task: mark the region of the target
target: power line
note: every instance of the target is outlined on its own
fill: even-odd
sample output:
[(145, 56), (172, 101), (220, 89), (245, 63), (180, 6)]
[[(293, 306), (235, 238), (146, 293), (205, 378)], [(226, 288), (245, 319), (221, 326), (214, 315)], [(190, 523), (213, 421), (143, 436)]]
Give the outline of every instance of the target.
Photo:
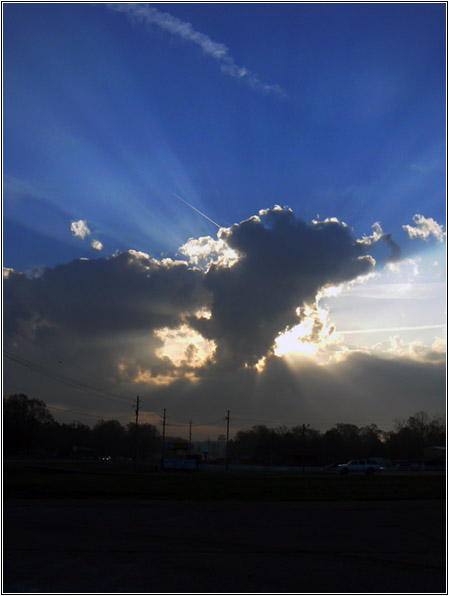
[[(255, 418), (237, 417), (233, 416), (233, 421), (263, 422), (271, 424), (284, 425), (288, 424), (288, 425), (293, 427), (302, 425), (298, 422), (297, 424), (292, 424), (291, 420), (288, 421), (288, 423), (278, 419), (277, 420), (271, 419), (272, 420)], [(391, 421), (387, 419), (383, 419), (371, 420), (368, 424), (365, 420), (359, 419), (352, 419), (348, 424), (362, 424), (366, 425), (371, 423), (383, 425), (385, 424), (389, 424)], [(312, 419), (311, 422), (312, 425), (320, 426), (324, 424), (334, 426), (342, 421), (335, 418), (333, 419)]]
[(274, 424), (281, 424), (281, 421), (277, 420), (271, 420), (254, 418), (234, 417), (233, 415), (233, 420), (243, 421), (256, 422), (264, 422)]
[(89, 417), (101, 420), (103, 417), (97, 414), (89, 413), (83, 413), (78, 411), (62, 408), (56, 407), (58, 406), (53, 406), (47, 405), (47, 408), (51, 410), (60, 411), (64, 413), (76, 414), (77, 415)]
[(130, 398), (105, 390), (98, 389), (98, 388), (83, 382), (77, 380), (42, 366), (20, 357), (9, 352), (4, 351), (4, 356), (9, 359), (29, 369), (42, 375), (72, 387), (85, 392), (94, 393), (100, 397), (117, 401), (122, 400), (130, 401)]
[[(94, 413), (82, 412), (79, 411), (47, 404), (44, 399), (37, 396), (34, 396), (44, 402), (48, 410), (52, 410), (59, 411), (65, 413), (73, 414), (81, 416), (94, 418), (97, 419), (103, 419), (103, 416)], [(3, 396), (6, 400), (13, 395), (17, 395), (17, 393), (9, 393), (8, 396), (5, 392)]]
[[(40, 343), (18, 331), (7, 325), (6, 327), (11, 331), (15, 333), (27, 341), (44, 350), (48, 353), (56, 357), (60, 363), (64, 362), (88, 374), (106, 384), (111, 385), (109, 382), (92, 372), (85, 368), (69, 360), (57, 353), (51, 350)], [(126, 398), (131, 400), (135, 398), (128, 397)]]

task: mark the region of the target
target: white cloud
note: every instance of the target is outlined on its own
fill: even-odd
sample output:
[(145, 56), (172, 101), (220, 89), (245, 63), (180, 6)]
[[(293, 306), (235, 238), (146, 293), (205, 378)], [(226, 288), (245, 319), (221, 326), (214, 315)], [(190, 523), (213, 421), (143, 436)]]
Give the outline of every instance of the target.
[(3, 267), (3, 277), (4, 279), (8, 279), (11, 274), (14, 273), (14, 269), (5, 267)]
[(369, 246), (379, 241), (383, 237), (384, 233), (381, 226), (380, 222), (376, 222), (372, 225), (373, 233), (369, 236), (363, 236), (362, 239), (358, 240), (359, 243)]
[(74, 236), (81, 238), (83, 241), (89, 234), (90, 236), (91, 232), (85, 220), (78, 220), (80, 221), (76, 221), (72, 222), (70, 228)]
[(164, 328), (155, 330), (154, 335), (163, 341), (163, 347), (156, 349), (156, 355), (161, 358), (167, 357), (177, 368), (182, 366), (192, 368), (196, 368), (204, 365), (207, 359), (211, 357), (215, 349), (215, 345), (213, 341), (203, 338), (199, 333), (192, 329), (186, 324), (184, 324), (177, 328)]
[(381, 240), (387, 245), (391, 252), (387, 258), (387, 262), (392, 263), (399, 261), (401, 258), (401, 250), (399, 246), (393, 239), (391, 233), (384, 233), (382, 228), (380, 222), (376, 222), (372, 225), (373, 233), (369, 236), (363, 236), (362, 239), (357, 240), (358, 244), (370, 246), (376, 243)]
[(209, 236), (196, 239), (191, 238), (182, 246), (180, 247), (179, 252), (188, 258), (190, 263), (194, 265), (204, 264), (206, 267), (212, 263), (215, 263), (224, 266), (231, 266), (238, 261), (239, 257), (238, 253), (229, 247), (227, 243), (221, 239), (215, 240)]
[[(86, 220), (81, 220), (72, 222), (70, 227), (72, 232), (74, 236), (79, 238), (82, 240), (86, 239), (86, 237), (91, 235), (91, 231), (88, 226)], [(101, 251), (103, 248), (103, 244), (98, 240), (92, 238), (91, 244), (91, 248), (97, 251)]]
[(342, 221), (341, 221), (336, 217), (334, 216), (325, 218), (324, 220), (320, 218), (320, 215), (318, 214), (316, 219), (312, 220), (313, 225), (319, 225), (325, 223), (325, 224), (330, 223), (335, 223), (340, 225), (344, 227), (348, 227), (346, 223)]
[(184, 40), (199, 46), (204, 53), (220, 63), (220, 69), (226, 74), (234, 78), (245, 80), (251, 87), (286, 98), (286, 92), (277, 84), (268, 84), (261, 81), (257, 75), (245, 67), (238, 66), (229, 52), (229, 48), (225, 44), (213, 41), (210, 37), (194, 29), (190, 23), (181, 20), (166, 12), (162, 12), (147, 3), (112, 3), (108, 5), (112, 10), (124, 13), (131, 17), (150, 24), (154, 24), (173, 35), (178, 36)]
[(330, 344), (334, 344), (340, 341), (338, 334), (335, 334), (335, 327), (329, 319), (329, 310), (319, 307), (317, 298), (316, 304), (312, 306), (306, 306), (298, 309), (298, 313), (301, 319), (300, 323), (278, 335), (273, 346), (273, 351), (275, 355), (290, 358), (304, 355), (317, 356), (316, 361), (321, 364), (327, 361), (320, 358), (326, 351)]
[[(391, 335), (370, 345), (366, 338), (362, 344), (348, 341), (349, 335), (366, 334), (372, 333), (373, 335), (407, 331), (437, 329), (444, 332), (445, 325), (425, 325), (413, 327), (398, 327), (369, 329), (345, 331), (335, 331), (319, 344), (312, 344), (313, 349), (309, 353), (314, 355), (315, 363), (321, 365), (330, 365), (334, 363), (343, 362), (354, 354), (364, 354), (368, 356), (379, 357), (392, 361), (396, 359), (406, 359), (416, 362), (427, 362), (437, 364), (444, 364), (446, 357), (446, 343), (443, 337), (434, 336), (433, 342), (424, 343), (418, 340), (408, 341), (398, 335)], [(297, 353), (286, 354), (289, 360), (302, 355), (299, 349)]]
[[(262, 217), (269, 215), (272, 212), (283, 212), (281, 211), (287, 212), (293, 214), (293, 210), (289, 207), (285, 205), (283, 207), (278, 204), (276, 204), (271, 208), (260, 209), (258, 213), (259, 216)], [(261, 221), (259, 220), (261, 219), (256, 216), (252, 216), (252, 217), (248, 219), (252, 220), (251, 219), (255, 221)]]
[(446, 357), (446, 343), (444, 338), (435, 337), (434, 342), (429, 346), (420, 341), (407, 342), (398, 336), (394, 336), (377, 344), (372, 347), (372, 353), (380, 352), (385, 355), (395, 357), (406, 357), (418, 361), (444, 362)]
[(415, 226), (407, 225), (402, 225), (403, 228), (408, 234), (411, 239), (420, 238), (427, 241), (430, 236), (434, 236), (441, 244), (443, 242), (445, 234), (443, 230), (443, 226), (439, 224), (432, 218), (425, 218), (423, 215), (417, 214), (413, 216), (413, 221), (416, 225)]
[[(424, 396), (429, 407), (444, 408), (445, 392), (444, 339), (433, 340), (445, 330), (434, 324), (444, 321), (443, 283), (416, 283), (414, 260), (405, 266), (373, 271), (374, 261), (346, 226), (331, 220), (311, 225), (295, 217), (291, 210), (276, 207), (228, 228), (221, 228), (216, 238), (190, 239), (181, 251), (187, 260), (157, 259), (133, 250), (88, 260), (74, 260), (58, 267), (45, 269), (33, 278), (8, 269), (4, 285), (4, 312), (11, 329), (5, 330), (5, 348), (45, 365), (48, 356), (38, 353), (32, 357), (26, 336), (115, 384), (113, 390), (128, 398), (113, 402), (68, 387), (63, 393), (65, 404), (128, 421), (131, 401), (137, 393), (148, 397), (148, 407), (160, 412), (167, 404), (174, 415), (215, 420), (217, 411), (239, 411), (245, 417), (256, 403), (260, 415), (309, 418), (324, 410), (334, 420), (342, 420), (345, 412), (367, 419), (374, 413), (384, 412), (392, 419), (416, 411)], [(7, 386), (59, 403), (60, 388), (44, 375), (38, 380), (34, 371), (19, 369), (16, 362), (6, 363)], [(78, 235), (86, 222), (73, 222)], [(233, 250), (235, 265), (229, 265)], [(54, 358), (47, 362), (50, 371)]]
[(402, 274), (403, 276), (407, 276), (410, 281), (420, 275), (419, 262), (422, 260), (418, 258), (414, 259), (409, 258), (401, 261), (386, 264), (386, 269), (391, 272)]

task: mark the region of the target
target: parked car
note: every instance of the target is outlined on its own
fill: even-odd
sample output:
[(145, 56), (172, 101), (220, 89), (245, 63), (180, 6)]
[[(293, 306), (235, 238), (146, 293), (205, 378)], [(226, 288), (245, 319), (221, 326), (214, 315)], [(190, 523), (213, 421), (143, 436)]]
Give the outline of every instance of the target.
[(337, 463), (332, 463), (323, 467), (323, 470), (327, 472), (334, 472), (338, 471), (338, 468), (339, 464)]
[(370, 475), (381, 469), (380, 464), (376, 460), (372, 459), (354, 459), (344, 464), (338, 465), (338, 470), (340, 474), (344, 475), (356, 473), (362, 473)]
[(401, 471), (420, 471), (424, 469), (424, 462), (422, 461), (404, 460), (400, 460), (396, 465), (396, 470)]

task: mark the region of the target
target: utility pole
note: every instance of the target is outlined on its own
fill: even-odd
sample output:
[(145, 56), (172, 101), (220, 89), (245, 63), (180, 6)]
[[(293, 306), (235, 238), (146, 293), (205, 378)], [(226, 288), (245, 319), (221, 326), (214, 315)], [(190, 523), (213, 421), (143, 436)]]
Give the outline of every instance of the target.
[(162, 466), (161, 464), (162, 470), (164, 466), (165, 446), (165, 438), (166, 418), (166, 410), (164, 407), (163, 414), (163, 419), (162, 424), (163, 428), (162, 437)]
[(135, 466), (137, 472), (138, 458), (138, 426), (139, 406), (139, 396), (137, 396), (137, 399), (135, 413), (136, 417), (135, 428)]
[(192, 422), (190, 419), (189, 426), (189, 442), (191, 445), (192, 439)]
[(230, 416), (230, 412), (228, 409), (227, 414), (227, 415), (225, 419), (227, 423), (226, 443), (226, 460), (225, 458), (226, 464), (226, 470), (230, 469), (229, 468), (229, 432)]
[(305, 432), (308, 427), (309, 429), (310, 424), (304, 425), (306, 424), (302, 424), (302, 448), (301, 452), (302, 468), (302, 473), (306, 472), (305, 471), (304, 460), (305, 438)]

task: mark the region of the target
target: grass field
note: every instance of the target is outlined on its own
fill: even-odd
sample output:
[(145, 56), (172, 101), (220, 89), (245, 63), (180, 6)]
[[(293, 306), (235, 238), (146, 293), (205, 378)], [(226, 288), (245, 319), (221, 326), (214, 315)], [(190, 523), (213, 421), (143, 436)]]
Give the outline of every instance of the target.
[(61, 465), (39, 466), (21, 463), (5, 463), (3, 467), (3, 498), (134, 498), (172, 500), (212, 500), (258, 501), (361, 500), (431, 499), (444, 499), (446, 495), (446, 478), (444, 474), (423, 473), (381, 474), (370, 476), (359, 475), (345, 477), (314, 472), (304, 474), (288, 471), (271, 471), (201, 470), (194, 472), (162, 472), (140, 469), (137, 474), (132, 465), (122, 464), (72, 463)]

